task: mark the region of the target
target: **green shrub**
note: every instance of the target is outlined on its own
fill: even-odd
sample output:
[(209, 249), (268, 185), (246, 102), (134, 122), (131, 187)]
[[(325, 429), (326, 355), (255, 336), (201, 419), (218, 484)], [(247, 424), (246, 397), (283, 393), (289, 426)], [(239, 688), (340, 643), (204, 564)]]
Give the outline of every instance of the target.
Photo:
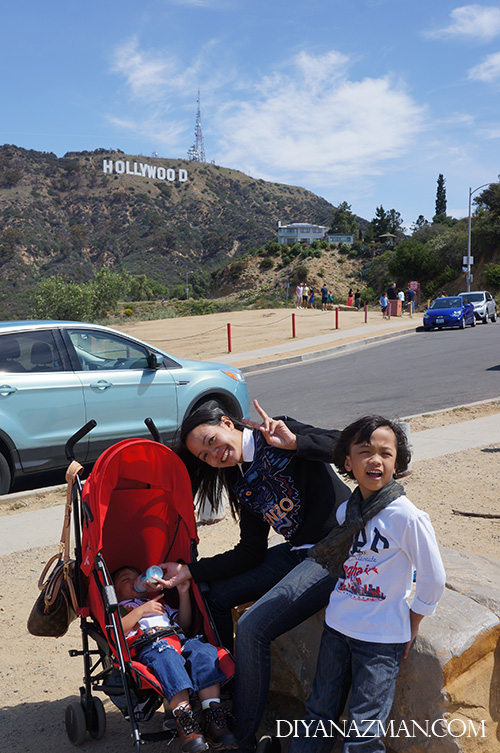
[(500, 289), (500, 264), (491, 263), (484, 266), (484, 274), (487, 284), (491, 287), (496, 289), (496, 290)]
[(265, 256), (260, 263), (260, 269), (263, 270), (269, 270), (273, 268), (274, 266), (274, 262), (272, 258), (266, 257)]

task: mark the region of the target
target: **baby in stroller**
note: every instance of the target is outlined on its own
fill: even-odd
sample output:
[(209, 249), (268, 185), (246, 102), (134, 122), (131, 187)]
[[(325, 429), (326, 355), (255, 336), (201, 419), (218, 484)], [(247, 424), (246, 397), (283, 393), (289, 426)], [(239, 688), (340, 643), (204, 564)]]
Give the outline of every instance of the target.
[[(178, 586), (178, 609), (174, 609), (161, 601), (163, 594), (152, 588), (144, 594), (146, 598), (141, 598), (134, 586), (139, 573), (136, 568), (126, 565), (115, 571), (112, 577), (119, 606), (124, 633), (137, 658), (155, 675), (172, 710), (180, 740), (183, 753), (197, 753), (208, 749), (208, 744), (220, 751), (236, 749), (239, 744), (227, 724), (229, 710), (220, 703), (220, 684), (227, 678), (220, 668), (216, 647), (197, 636), (191, 638), (186, 636), (192, 621), (192, 609), (189, 581)], [(201, 726), (190, 704), (190, 692), (197, 692), (202, 707), (203, 721)], [(159, 585), (167, 585), (161, 579), (157, 579)]]

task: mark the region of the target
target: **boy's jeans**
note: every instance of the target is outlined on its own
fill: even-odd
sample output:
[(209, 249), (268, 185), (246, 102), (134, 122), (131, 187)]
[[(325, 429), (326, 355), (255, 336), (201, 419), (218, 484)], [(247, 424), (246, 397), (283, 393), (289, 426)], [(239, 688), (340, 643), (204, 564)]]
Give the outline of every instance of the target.
[(236, 717), (236, 734), (240, 743), (239, 751), (251, 751), (255, 744), (255, 735), (264, 711), (270, 680), (270, 644), (275, 638), (291, 629), (326, 606), (335, 582), (326, 570), (307, 555), (307, 550), (292, 551), (288, 543), (269, 547), (266, 559), (261, 565), (240, 575), (211, 583), (209, 598), (212, 609), (220, 617), (228, 606), (238, 605), (254, 599), (259, 599), (240, 619), (237, 626), (235, 648), (236, 672), (233, 711)]
[[(351, 725), (351, 732), (343, 741), (342, 753), (378, 753), (386, 750), (380, 738), (381, 728), (385, 723), (392, 707), (396, 681), (405, 643), (386, 644), (362, 641), (345, 636), (325, 624), (323, 631), (312, 692), (306, 703), (305, 725), (298, 723), (299, 737), (293, 738), (288, 753), (331, 753), (335, 738), (322, 736), (322, 724), (326, 730), (326, 734), (330, 734), (330, 722), (335, 722), (342, 729), (339, 718), (343, 710), (350, 686), (352, 687), (347, 713), (346, 734)], [(309, 737), (306, 737), (306, 726), (309, 722)], [(318, 736), (313, 736), (317, 728)]]
[(217, 649), (199, 638), (181, 639), (182, 647), (181, 654), (163, 638), (144, 647), (140, 652), (138, 657), (139, 661), (148, 667), (158, 680), (168, 701), (182, 690), (188, 689), (196, 692), (222, 682), (227, 679), (219, 667)]

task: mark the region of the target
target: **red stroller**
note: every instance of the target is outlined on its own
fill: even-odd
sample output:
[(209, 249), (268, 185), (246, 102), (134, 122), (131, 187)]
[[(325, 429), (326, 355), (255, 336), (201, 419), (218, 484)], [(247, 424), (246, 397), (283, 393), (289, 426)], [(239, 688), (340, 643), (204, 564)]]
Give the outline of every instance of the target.
[[(156, 441), (144, 439), (128, 439), (113, 446), (101, 454), (83, 488), (78, 477), (73, 493), (76, 585), (83, 649), (70, 651), (70, 655), (84, 657), (84, 684), (80, 689), (80, 700), (69, 704), (66, 711), (66, 729), (71, 742), (77, 745), (83, 742), (87, 731), (96, 740), (104, 735), (106, 727), (104, 705), (91, 691), (103, 691), (130, 721), (136, 753), (141, 743), (171, 738), (175, 735), (175, 726), (162, 732), (140, 733), (139, 723), (150, 719), (163, 701), (161, 687), (153, 674), (136, 659), (124, 636), (110, 573), (125, 564), (132, 565), (143, 572), (149, 565), (166, 561), (190, 562), (196, 557), (197, 534), (190, 480), (184, 465), (173, 451)], [(193, 634), (203, 633), (212, 644), (217, 645), (216, 632), (199, 589), (193, 581), (191, 590), (193, 605)], [(234, 661), (225, 649), (218, 649), (219, 665), (228, 679), (234, 674)], [(66, 452), (69, 459), (73, 458), (73, 447), (96, 423), (90, 422), (67, 442)], [(146, 419), (152, 434), (156, 437), (154, 424)], [(89, 637), (97, 644), (97, 649), (90, 650)], [(168, 595), (177, 598), (174, 588)]]

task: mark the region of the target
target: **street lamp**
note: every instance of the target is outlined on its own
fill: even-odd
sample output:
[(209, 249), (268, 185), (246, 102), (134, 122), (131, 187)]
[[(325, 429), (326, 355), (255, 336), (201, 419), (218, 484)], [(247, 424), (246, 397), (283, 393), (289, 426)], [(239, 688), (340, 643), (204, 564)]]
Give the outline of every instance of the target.
[(187, 272), (186, 273), (186, 283), (185, 287), (186, 293), (186, 300), (190, 299), (189, 298), (189, 291), (188, 278), (189, 274), (193, 274), (193, 272), (195, 271), (191, 270)]
[[(468, 220), (467, 252), (466, 274), (467, 292), (470, 292), (471, 272), (471, 203), (471, 199), (472, 195), (481, 189), (494, 183), (500, 182), (500, 181), (492, 181), (481, 185), (475, 189), (469, 188)], [(497, 177), (500, 178), (500, 175)]]

